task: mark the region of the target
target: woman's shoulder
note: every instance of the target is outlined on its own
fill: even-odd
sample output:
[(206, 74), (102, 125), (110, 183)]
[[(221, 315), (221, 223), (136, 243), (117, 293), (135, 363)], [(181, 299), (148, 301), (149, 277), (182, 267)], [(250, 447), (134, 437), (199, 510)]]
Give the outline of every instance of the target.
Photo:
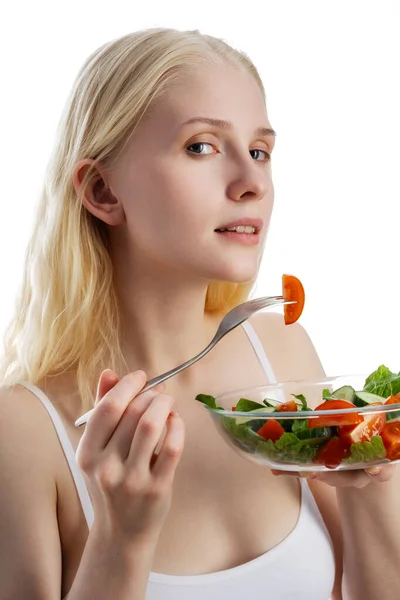
[(24, 462), (23, 464), (39, 462), (42, 469), (46, 466), (54, 469), (57, 455), (54, 451), (56, 442), (53, 429), (47, 413), (39, 400), (32, 392), (20, 385), (16, 384), (11, 386), (0, 386), (0, 453), (4, 460), (14, 460)]
[(11, 594), (9, 597), (55, 597), (61, 586), (60, 563), (61, 565), (60, 544), (57, 520), (57, 493), (56, 476), (58, 465), (51, 425), (47, 421), (39, 403), (28, 390), (18, 385), (10, 387), (0, 387), (0, 468), (2, 487), (0, 498), (0, 576), (2, 583)]

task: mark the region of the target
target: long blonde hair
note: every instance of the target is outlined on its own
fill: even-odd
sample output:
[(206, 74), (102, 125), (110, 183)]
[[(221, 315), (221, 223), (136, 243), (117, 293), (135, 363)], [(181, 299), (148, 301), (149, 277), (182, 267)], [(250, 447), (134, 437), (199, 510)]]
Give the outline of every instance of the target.
[[(95, 169), (88, 169), (79, 195), (75, 192), (72, 181), (73, 169), (81, 159), (89, 158), (108, 166), (118, 154), (151, 104), (181, 70), (202, 60), (221, 60), (246, 69), (253, 75), (265, 97), (263, 85), (255, 67), (245, 54), (234, 49), (222, 40), (194, 31), (180, 31), (163, 28), (155, 28), (129, 34), (103, 45), (88, 58), (78, 74), (62, 116), (54, 149), (48, 167), (32, 234), (27, 249), (21, 290), (16, 302), (15, 313), (4, 336), (4, 356), (0, 365), (0, 384), (12, 385), (21, 379), (35, 384), (44, 378), (75, 369), (83, 411), (92, 406), (95, 387), (101, 363), (115, 369), (117, 364), (125, 364), (120, 347), (120, 328), (118, 307), (113, 280), (106, 227), (85, 209), (82, 200), (86, 186), (95, 175)], [(216, 282), (209, 285), (206, 296), (205, 311), (223, 313), (246, 298), (252, 285)]]

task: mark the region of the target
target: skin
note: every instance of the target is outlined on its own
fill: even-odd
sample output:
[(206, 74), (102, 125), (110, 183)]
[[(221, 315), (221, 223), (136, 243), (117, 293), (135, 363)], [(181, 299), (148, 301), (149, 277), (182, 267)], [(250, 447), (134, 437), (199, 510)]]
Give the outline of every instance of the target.
[[(111, 170), (98, 165), (98, 184), (88, 189), (83, 202), (88, 211), (109, 225), (112, 256), (124, 330), (123, 353), (133, 373), (120, 380), (115, 373), (106, 370), (100, 377), (95, 412), (84, 432), (73, 425), (81, 410), (74, 372), (39, 383), (56, 405), (84, 471), (95, 510), (95, 524), (89, 535), (69, 470), (47, 415), (30, 393), (19, 387), (2, 393), (0, 423), (7, 423), (0, 436), (0, 469), (9, 484), (0, 505), (0, 519), (7, 556), (1, 551), (0, 579), (6, 583), (9, 596), (45, 600), (69, 594), (69, 600), (92, 598), (143, 599), (149, 570), (174, 574), (205, 573), (230, 568), (255, 558), (281, 542), (294, 529), (300, 509), (299, 479), (246, 462), (228, 447), (210, 421), (203, 407), (192, 400), (199, 391), (215, 394), (265, 383), (265, 377), (241, 328), (228, 335), (203, 360), (166, 383), (164, 387), (134, 399), (148, 378), (167, 370), (201, 351), (215, 332), (221, 317), (203, 314), (207, 284), (213, 280), (244, 282), (252, 280), (257, 273), (273, 205), (273, 188), (269, 158), (274, 146), (274, 136), (255, 133), (259, 127), (271, 128), (261, 91), (248, 73), (225, 65), (201, 66), (193, 75), (183, 75), (138, 127)], [(372, 576), (382, 569), (394, 574), (393, 555), (387, 554), (390, 543), (400, 558), (400, 549), (391, 538), (395, 479), (387, 468), (374, 478), (363, 472), (321, 475), (309, 483), (334, 542), (337, 569), (333, 600), (340, 600), (343, 566), (352, 598), (394, 598), (390, 588), (386, 597)], [(286, 328), (281, 315), (267, 312), (251, 319), (280, 381), (324, 376), (323, 368), (308, 336), (299, 323)], [(259, 246), (247, 246), (222, 238), (214, 230), (240, 217), (264, 219)], [(388, 542), (377, 559), (362, 535), (379, 490), (387, 515), (379, 514), (379, 533), (371, 524), (369, 536), (382, 536)], [(223, 119), (233, 123), (230, 129), (202, 123), (182, 124), (196, 116)], [(73, 182), (78, 191), (90, 159), (77, 164)], [(352, 564), (352, 555), (361, 556), (372, 574), (367, 589), (363, 585), (365, 567)], [(152, 454), (166, 423), (167, 433), (159, 459)], [(358, 518), (360, 503), (367, 507)], [(220, 486), (220, 474), (224, 472), (224, 486)], [(17, 468), (24, 477), (14, 478)], [(237, 513), (245, 516), (238, 524)]]

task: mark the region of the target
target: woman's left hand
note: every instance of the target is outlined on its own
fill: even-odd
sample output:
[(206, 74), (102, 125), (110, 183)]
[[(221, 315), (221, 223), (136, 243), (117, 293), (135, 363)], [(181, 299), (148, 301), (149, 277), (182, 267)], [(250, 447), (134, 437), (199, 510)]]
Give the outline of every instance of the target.
[(275, 475), (279, 476), (283, 475), (288, 476), (301, 477), (321, 481), (333, 487), (341, 488), (346, 487), (364, 488), (372, 482), (381, 483), (389, 481), (393, 476), (395, 465), (386, 465), (384, 466), (376, 466), (363, 470), (336, 471), (328, 472), (294, 472), (275, 470), (270, 471)]

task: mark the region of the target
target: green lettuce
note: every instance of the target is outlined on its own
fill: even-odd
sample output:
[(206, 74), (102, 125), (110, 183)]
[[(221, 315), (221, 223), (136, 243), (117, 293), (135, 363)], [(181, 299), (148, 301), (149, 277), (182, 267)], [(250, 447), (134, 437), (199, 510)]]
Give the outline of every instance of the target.
[(386, 458), (386, 450), (381, 436), (375, 436), (368, 442), (353, 443), (350, 448), (350, 457), (346, 458), (343, 462), (349, 463), (366, 462)]
[[(261, 408), (266, 409), (265, 405), (256, 402), (245, 398), (241, 398), (238, 402), (236, 406), (236, 411), (243, 412), (249, 412), (249, 411), (261, 409)], [(267, 411), (265, 410), (265, 412), (269, 412)]]
[(259, 441), (256, 448), (256, 453), (282, 462), (293, 463), (306, 463), (310, 461), (316, 456), (317, 450), (317, 446), (298, 439), (296, 435), (287, 432), (282, 435), (280, 439), (274, 443), (270, 440), (267, 441), (263, 440)]
[(201, 402), (207, 406), (212, 409), (220, 410), (224, 410), (224, 409), (216, 404), (216, 400), (214, 396), (203, 394), (198, 394), (195, 399)]
[(242, 424), (238, 424), (234, 418), (228, 417), (223, 417), (222, 422), (223, 428), (228, 432), (230, 440), (237, 446), (242, 449), (244, 449), (251, 453), (255, 453), (257, 445), (260, 441), (264, 441), (262, 437), (260, 436), (249, 427), (247, 423)]
[(378, 395), (386, 399), (390, 396), (400, 393), (400, 375), (390, 371), (390, 369), (384, 365), (380, 365), (378, 369), (369, 375), (364, 384), (364, 391)]

